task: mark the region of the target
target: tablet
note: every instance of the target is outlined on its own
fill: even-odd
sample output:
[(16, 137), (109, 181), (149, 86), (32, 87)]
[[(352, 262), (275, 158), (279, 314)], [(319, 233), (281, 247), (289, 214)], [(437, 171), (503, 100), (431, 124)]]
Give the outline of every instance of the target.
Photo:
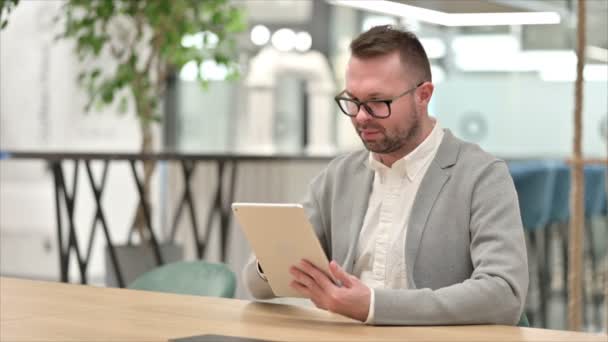
[(299, 264), (302, 259), (306, 259), (328, 275), (335, 282), (329, 271), (329, 263), (312, 226), (308, 220), (304, 208), (299, 204), (244, 203), (232, 203), (232, 209), (234, 214), (253, 250), (275, 295), (279, 297), (305, 297), (289, 286), (294, 277), (289, 272), (290, 267)]

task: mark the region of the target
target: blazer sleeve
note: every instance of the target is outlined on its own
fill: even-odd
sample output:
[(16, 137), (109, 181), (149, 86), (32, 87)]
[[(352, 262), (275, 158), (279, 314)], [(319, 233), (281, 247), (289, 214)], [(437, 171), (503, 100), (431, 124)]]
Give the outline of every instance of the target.
[(271, 299), (276, 297), (270, 286), (266, 280), (262, 278), (258, 272), (257, 267), (257, 258), (253, 254), (243, 269), (241, 276), (248, 290), (253, 297), (257, 299)]
[(375, 289), (374, 324), (391, 325), (441, 325), (464, 324), (498, 324), (513, 325), (517, 323), (524, 307), (529, 280), (525, 242), (517, 197), (513, 183), (505, 163), (500, 160), (490, 164), (480, 175), (472, 190), (470, 222), (470, 255), (473, 267), (473, 271), (469, 279), (457, 284), (433, 290), (428, 288), (399, 290), (383, 289)]

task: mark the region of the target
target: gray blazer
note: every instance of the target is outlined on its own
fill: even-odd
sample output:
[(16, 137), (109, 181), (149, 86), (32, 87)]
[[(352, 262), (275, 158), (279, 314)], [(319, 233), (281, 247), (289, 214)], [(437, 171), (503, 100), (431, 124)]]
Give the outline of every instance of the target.
[[(461, 141), (445, 129), (445, 135), (437, 153), (422, 181), (412, 207), (405, 247), (409, 289), (375, 289), (374, 324), (391, 325), (516, 324), (523, 310), (528, 287), (528, 274), (526, 248), (516, 192), (505, 162), (494, 158), (475, 145)], [(310, 219), (328, 256), (339, 263), (350, 273), (356, 257), (356, 246), (366, 211), (373, 181), (373, 173), (366, 165), (368, 151), (360, 151), (337, 157), (311, 183), (305, 206)], [(266, 282), (256, 272), (255, 259), (244, 266), (244, 279), (253, 296), (260, 299), (273, 298), (274, 294)]]

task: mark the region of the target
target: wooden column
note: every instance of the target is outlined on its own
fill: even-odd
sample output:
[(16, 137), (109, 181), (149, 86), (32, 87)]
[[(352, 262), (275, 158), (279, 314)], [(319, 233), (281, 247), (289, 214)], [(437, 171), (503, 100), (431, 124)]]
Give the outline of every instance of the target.
[(582, 156), (582, 133), (583, 77), (583, 70), (585, 61), (586, 27), (586, 18), (585, 0), (578, 0), (577, 23), (577, 74), (575, 88), (574, 129), (573, 154), (573, 162), (571, 166), (572, 173), (571, 194), (570, 202), (569, 251), (568, 300), (568, 329), (577, 331), (581, 330), (582, 314), (582, 283), (583, 267), (582, 256), (583, 252), (584, 216), (584, 178)]

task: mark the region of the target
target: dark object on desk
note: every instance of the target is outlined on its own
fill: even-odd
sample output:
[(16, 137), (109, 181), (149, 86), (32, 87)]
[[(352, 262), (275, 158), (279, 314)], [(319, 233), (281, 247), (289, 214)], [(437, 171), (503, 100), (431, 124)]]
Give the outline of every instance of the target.
[(240, 337), (221, 335), (200, 335), (198, 336), (194, 336), (169, 340), (169, 342), (279, 342), (276, 340), (266, 340), (256, 339), (244, 337)]

